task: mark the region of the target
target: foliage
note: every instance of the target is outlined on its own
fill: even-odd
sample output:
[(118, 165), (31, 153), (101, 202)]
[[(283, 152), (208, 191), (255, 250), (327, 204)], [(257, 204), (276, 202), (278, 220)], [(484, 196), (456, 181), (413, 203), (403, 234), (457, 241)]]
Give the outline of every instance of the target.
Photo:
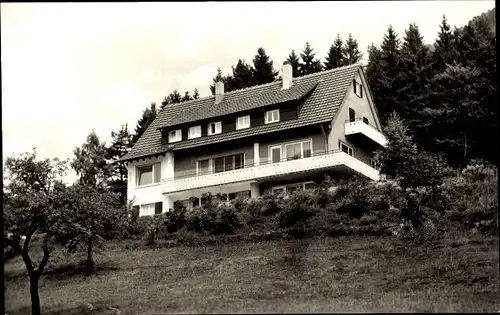
[(315, 196), (314, 191), (305, 191), (299, 190), (290, 195), (288, 199), (286, 199), (279, 213), (279, 222), (281, 227), (292, 227), (298, 223), (302, 223), (306, 221), (315, 214), (316, 206), (316, 200)]
[(315, 54), (314, 49), (310, 46), (311, 45), (307, 42), (304, 47), (302, 53), (300, 53), (301, 61), (300, 67), (299, 70), (301, 75), (305, 75), (315, 73), (322, 71), (322, 67), (323, 67), (320, 60), (319, 59), (315, 59)]
[(397, 178), (403, 187), (435, 186), (441, 184), (444, 173), (446, 169), (445, 163), (437, 156), (422, 151), (418, 153), (418, 149), (409, 133), (407, 128), (397, 114), (394, 113), (389, 119), (384, 130), (388, 143), (386, 147), (380, 150), (376, 153), (375, 160), (379, 163), (381, 172), (393, 178)]
[[(61, 222), (65, 215), (64, 210), (60, 205), (60, 200), (65, 196), (65, 187), (60, 179), (65, 175), (68, 161), (61, 161), (56, 158), (37, 161), (35, 148), (32, 153), (25, 153), (18, 157), (8, 157), (5, 162), (4, 171), (5, 177), (8, 181), (3, 194), (3, 205), (4, 233), (11, 236), (6, 238), (4, 234), (5, 245), (10, 247), (21, 256), (28, 272), (30, 283), (30, 291), (32, 306), (32, 314), (40, 314), (40, 300), (38, 292), (38, 283), (44, 269), (48, 262), (55, 245), (58, 244), (66, 231), (62, 227)], [(32, 239), (38, 234), (42, 234), (42, 242), (43, 258), (38, 262), (31, 257), (29, 250)]]
[(128, 171), (125, 165), (121, 162), (116, 161), (132, 150), (132, 135), (129, 133), (127, 125), (122, 125), (120, 130), (117, 132), (111, 131), (112, 140), (110, 145), (107, 149), (106, 158), (108, 161), (109, 173), (108, 184), (111, 192), (119, 194), (120, 198), (120, 205), (125, 207), (127, 198), (127, 189)]
[(342, 55), (343, 65), (350, 65), (358, 63), (362, 58), (363, 55), (361, 51), (359, 50), (357, 40), (352, 37), (351, 33), (349, 33), (349, 35), (342, 50)]
[(273, 64), (273, 62), (262, 47), (257, 49), (258, 50), (253, 60), (252, 79), (253, 85), (259, 85), (263, 84), (270, 83), (276, 80), (276, 76), (278, 75), (278, 71), (275, 71)]
[(79, 184), (86, 185), (93, 187), (105, 188), (109, 179), (111, 170), (106, 161), (107, 155), (107, 150), (105, 144), (101, 142), (93, 129), (88, 136), (85, 143), (80, 147), (75, 148), (73, 152), (75, 156), (71, 163), (71, 166), (79, 177)]
[(340, 34), (337, 34), (337, 36), (333, 43), (330, 47), (327, 55), (325, 59), (324, 68), (326, 70), (337, 68), (345, 64), (343, 53), (343, 42), (340, 36)]
[(284, 63), (285, 64), (290, 64), (292, 68), (292, 76), (295, 77), (299, 77), (301, 74), (300, 70), (301, 68), (301, 63), (299, 57), (295, 52), (295, 50), (292, 50), (292, 51), (288, 56)]
[(215, 234), (232, 234), (237, 228), (241, 226), (241, 220), (240, 215), (232, 203), (227, 202), (223, 202), (207, 193), (204, 204), (200, 206), (195, 207), (185, 215), (186, 225), (188, 230), (200, 232), (207, 232)]
[(135, 130), (135, 133), (132, 138), (132, 144), (135, 144), (142, 135), (153, 121), (156, 118), (157, 114), (156, 103), (151, 103), (150, 108), (146, 108), (143, 112), (142, 116), (137, 123)]
[(67, 189), (63, 203), (66, 215), (64, 217), (62, 223), (66, 232), (66, 237), (64, 243), (70, 251), (75, 251), (80, 248), (86, 249), (87, 253), (87, 258), (85, 265), (87, 274), (91, 274), (95, 273), (95, 265), (93, 257), (94, 248), (101, 245), (105, 238), (109, 239), (116, 235), (120, 235), (125, 228), (124, 223), (127, 217), (127, 212), (125, 207), (121, 207), (119, 199), (115, 194), (105, 191), (101, 191), (93, 187), (75, 184)]

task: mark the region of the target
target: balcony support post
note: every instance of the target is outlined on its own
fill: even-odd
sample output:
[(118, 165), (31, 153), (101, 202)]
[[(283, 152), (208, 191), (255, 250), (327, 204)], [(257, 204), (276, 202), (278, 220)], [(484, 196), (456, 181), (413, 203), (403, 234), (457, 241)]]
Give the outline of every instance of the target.
[(254, 165), (256, 166), (260, 164), (260, 158), (259, 147), (259, 143), (254, 143)]
[(256, 198), (260, 196), (259, 182), (252, 182), (250, 185), (251, 194), (251, 198)]

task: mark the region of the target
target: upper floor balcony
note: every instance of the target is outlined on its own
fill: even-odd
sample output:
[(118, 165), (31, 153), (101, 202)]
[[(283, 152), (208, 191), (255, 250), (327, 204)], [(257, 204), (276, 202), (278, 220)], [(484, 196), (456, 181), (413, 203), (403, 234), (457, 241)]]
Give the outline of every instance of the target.
[(262, 181), (270, 178), (298, 173), (314, 171), (336, 171), (361, 174), (373, 180), (379, 180), (379, 174), (378, 170), (346, 153), (339, 150), (323, 152), (313, 152), (309, 157), (296, 158), (287, 158), (271, 161), (263, 161), (249, 165), (245, 165), (240, 168), (222, 172), (215, 172), (211, 171), (203, 173), (192, 172), (183, 174), (174, 178), (166, 178), (162, 179), (162, 192), (167, 194), (181, 191), (240, 182), (251, 181)]
[(360, 143), (360, 146), (366, 147), (368, 145), (375, 149), (380, 146), (387, 146), (387, 141), (385, 137), (382, 133), (378, 131), (376, 127), (363, 120), (362, 118), (358, 118), (354, 120), (347, 120), (345, 123), (345, 136), (349, 138), (352, 141)]

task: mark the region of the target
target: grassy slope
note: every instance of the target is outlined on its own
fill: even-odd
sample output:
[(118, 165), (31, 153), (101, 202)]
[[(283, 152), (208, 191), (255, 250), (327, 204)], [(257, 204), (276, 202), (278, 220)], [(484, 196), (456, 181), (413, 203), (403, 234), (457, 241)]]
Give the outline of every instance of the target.
[[(361, 237), (342, 237), (334, 239), (268, 242), (256, 244), (239, 244), (198, 248), (185, 247), (151, 250), (124, 250), (117, 247), (108, 249), (106, 256), (99, 259), (103, 268), (96, 277), (86, 278), (80, 275), (49, 274), (42, 279), (40, 292), (43, 309), (53, 314), (82, 313), (82, 304), (90, 303), (97, 307), (95, 314), (111, 313), (99, 311), (100, 305), (120, 308), (122, 313), (165, 312), (220, 312), (353, 312), (376, 311), (434, 311), (455, 312), (472, 311), (479, 312), (500, 310), (497, 269), (498, 259), (497, 239), (441, 241), (437, 244), (414, 248), (396, 246), (389, 238)], [(9, 314), (29, 313), (29, 295), (27, 278), (13, 276), (23, 270), (20, 259), (16, 258), (5, 266), (8, 281), (6, 285), (6, 307)]]

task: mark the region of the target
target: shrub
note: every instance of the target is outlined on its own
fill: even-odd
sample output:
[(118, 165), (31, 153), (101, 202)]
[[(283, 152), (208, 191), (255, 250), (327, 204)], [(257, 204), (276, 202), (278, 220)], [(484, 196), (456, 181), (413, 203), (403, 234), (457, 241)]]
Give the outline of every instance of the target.
[(360, 225), (367, 225), (374, 224), (378, 221), (376, 216), (374, 215), (368, 215), (366, 214), (362, 216), (359, 222)]
[(285, 227), (290, 227), (300, 222), (304, 222), (314, 215), (316, 210), (316, 204), (315, 195), (314, 191), (304, 191), (300, 190), (290, 195), (288, 199), (284, 203), (283, 208), (279, 214), (279, 220), (280, 226)]
[(204, 231), (216, 234), (232, 234), (237, 228), (241, 226), (241, 221), (240, 214), (236, 209), (233, 203), (220, 201), (215, 198), (211, 198), (205, 201), (201, 207), (195, 207), (190, 211), (185, 214), (185, 224), (189, 231), (205, 232)]
[(167, 232), (169, 233), (173, 233), (179, 230), (185, 226), (186, 222), (186, 208), (182, 203), (178, 202), (176, 202), (172, 211), (167, 212), (165, 215), (165, 227)]
[(282, 207), (284, 200), (284, 194), (272, 194), (268, 192), (265, 192), (261, 198), (262, 203), (261, 214), (266, 216), (270, 216), (275, 214), (279, 212)]
[(214, 218), (216, 222), (213, 222), (213, 228), (212, 232), (215, 234), (233, 234), (235, 230), (241, 226), (241, 222), (240, 219), (239, 214), (236, 209), (232, 203), (220, 203), (216, 209)]

